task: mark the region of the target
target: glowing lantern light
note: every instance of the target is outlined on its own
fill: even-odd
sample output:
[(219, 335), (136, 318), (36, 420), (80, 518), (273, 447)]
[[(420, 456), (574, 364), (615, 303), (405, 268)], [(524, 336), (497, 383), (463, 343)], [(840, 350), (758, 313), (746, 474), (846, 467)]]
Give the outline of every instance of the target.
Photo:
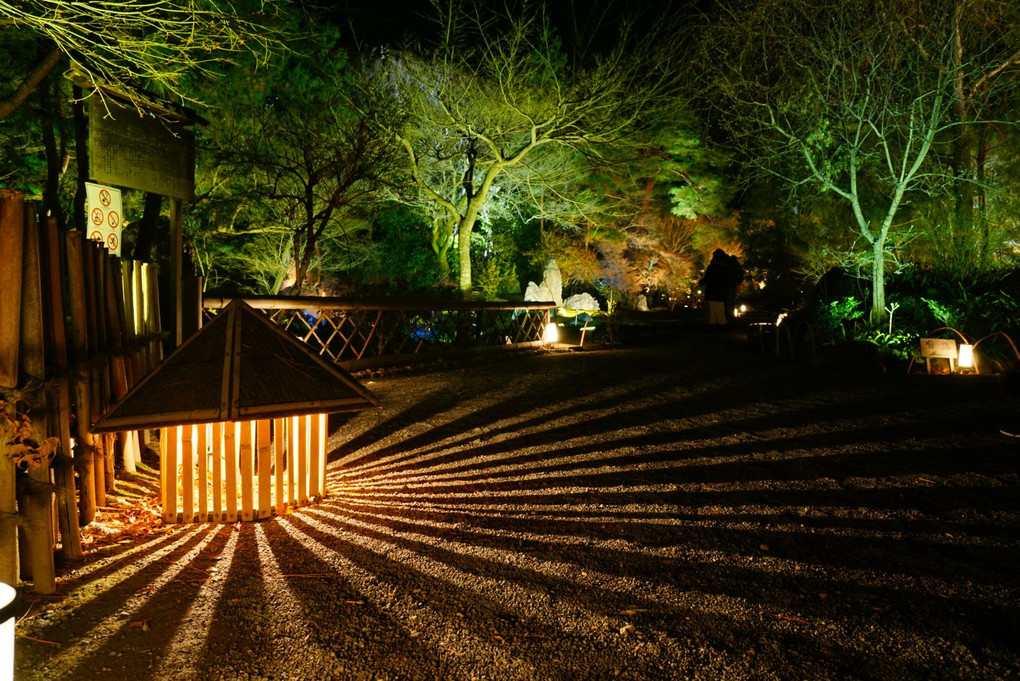
[(957, 363), (960, 369), (970, 369), (974, 367), (974, 363), (973, 346), (969, 344), (961, 344), (958, 349), (958, 358)]
[(557, 343), (559, 339), (558, 328), (557, 324), (551, 322), (546, 325), (543, 337), (543, 343)]

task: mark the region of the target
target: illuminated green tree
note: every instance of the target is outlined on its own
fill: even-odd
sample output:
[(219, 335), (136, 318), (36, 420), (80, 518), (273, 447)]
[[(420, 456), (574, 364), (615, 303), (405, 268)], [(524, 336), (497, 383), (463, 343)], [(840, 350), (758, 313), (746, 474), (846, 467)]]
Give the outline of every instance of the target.
[(471, 243), (476, 223), (494, 189), (510, 170), (524, 168), (527, 160), (557, 147), (566, 147), (597, 155), (600, 148), (630, 144), (635, 132), (660, 120), (675, 102), (679, 63), (667, 22), (659, 22), (639, 34), (627, 20), (621, 23), (618, 41), (608, 49), (595, 52), (564, 49), (541, 4), (524, 2), (508, 5), (504, 12), (492, 14), (469, 3), (438, 1), (437, 40), (427, 47), (385, 53), (375, 73), (377, 87), (393, 94), (408, 116), (401, 126), (381, 122), (402, 150), (417, 200), (431, 204), (445, 235), (455, 226), (457, 244), (459, 287), (463, 298), (472, 296)]
[(743, 156), (759, 170), (778, 177), (793, 190), (809, 187), (834, 195), (847, 207), (852, 225), (870, 260), (872, 322), (885, 316), (885, 279), (891, 234), (902, 220), (904, 207), (919, 198), (948, 191), (956, 175), (939, 147), (960, 130), (952, 113), (959, 100), (959, 72), (984, 69), (984, 57), (961, 62), (956, 56), (952, 23), (940, 19), (954, 14), (956, 0), (910, 3), (893, 0), (820, 3), (803, 0), (770, 0), (729, 3), (705, 38), (705, 63), (724, 109), (720, 118)]
[[(387, 165), (391, 147), (382, 139), (380, 128), (350, 105), (347, 60), (335, 32), (326, 31), (297, 44), (285, 58), (275, 59), (268, 68), (254, 62), (227, 70), (202, 97), (218, 106), (209, 125), (201, 131), (205, 148), (200, 156), (200, 200), (196, 207), (192, 231), (219, 232), (222, 240), (244, 245), (241, 253), (225, 250), (229, 265), (239, 266), (276, 293), (288, 270), (296, 293), (306, 286), (311, 269), (326, 269), (329, 262), (355, 265), (367, 240), (367, 216), (380, 188), (393, 179)], [(379, 113), (374, 103), (361, 101), (368, 112)]]
[(132, 97), (140, 84), (184, 100), (192, 98), (180, 85), (185, 76), (209, 70), (231, 53), (246, 52), (265, 62), (280, 42), (256, 17), (263, 11), (274, 12), (273, 3), (242, 7), (245, 17), (228, 3), (204, 0), (0, 0), (0, 32), (13, 32), (39, 39), (45, 48), (25, 64), (25, 69), (12, 90), (0, 92), (0, 120), (23, 105), (47, 75), (65, 58), (71, 59), (77, 72), (94, 83), (103, 84)]

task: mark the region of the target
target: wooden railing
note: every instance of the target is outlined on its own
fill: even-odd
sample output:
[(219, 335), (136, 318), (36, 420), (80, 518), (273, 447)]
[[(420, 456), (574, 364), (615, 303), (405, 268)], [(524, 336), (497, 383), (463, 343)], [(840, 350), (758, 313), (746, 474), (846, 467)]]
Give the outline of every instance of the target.
[[(251, 306), (265, 311), (273, 321), (310, 345), (323, 357), (347, 370), (352, 371), (492, 351), (540, 346), (555, 303), (475, 303), (444, 301), (409, 302), (405, 301), (348, 299), (311, 296), (261, 296), (242, 298)], [(206, 297), (203, 303), (208, 315), (226, 306), (232, 298)]]

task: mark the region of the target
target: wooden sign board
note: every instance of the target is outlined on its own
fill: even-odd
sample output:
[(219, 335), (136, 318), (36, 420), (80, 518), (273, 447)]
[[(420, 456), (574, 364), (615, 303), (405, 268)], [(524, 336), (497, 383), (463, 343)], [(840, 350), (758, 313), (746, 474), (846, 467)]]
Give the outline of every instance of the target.
[(189, 200), (194, 198), (194, 177), (195, 155), (194, 132), (178, 122), (172, 121), (119, 104), (111, 97), (100, 98), (94, 95), (89, 100), (89, 172), (92, 180), (100, 183), (136, 189), (174, 198)]
[(952, 339), (945, 339), (923, 338), (920, 339), (921, 349), (921, 356), (924, 358), (940, 358), (957, 359), (958, 355), (958, 351), (956, 341)]
[(949, 359), (950, 373), (956, 372), (955, 362), (958, 357), (958, 351), (956, 341), (951, 339), (920, 338), (920, 345), (921, 355), (925, 360), (927, 373), (931, 374), (931, 359)]

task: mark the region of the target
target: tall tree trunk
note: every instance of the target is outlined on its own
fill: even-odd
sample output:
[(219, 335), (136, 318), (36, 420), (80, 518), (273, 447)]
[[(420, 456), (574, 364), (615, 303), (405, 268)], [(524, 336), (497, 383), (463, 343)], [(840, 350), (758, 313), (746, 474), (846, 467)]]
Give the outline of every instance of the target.
[(872, 299), (871, 304), (871, 322), (877, 325), (886, 318), (885, 301), (885, 236), (882, 235), (875, 239), (872, 245), (873, 256), (871, 278)]
[(457, 238), (458, 245), (459, 281), (459, 289), (462, 300), (470, 301), (473, 291), (470, 246), (474, 220), (465, 216), (460, 223)]
[(162, 196), (151, 192), (145, 192), (143, 216), (140, 222), (132, 255), (133, 260), (152, 262), (152, 251), (158, 230), (159, 222), (161, 214)]
[(88, 125), (83, 91), (79, 86), (73, 86), (74, 103), (73, 107), (74, 115), (75, 143), (78, 179), (73, 204), (73, 222), (75, 229), (87, 235), (86, 195), (85, 182), (89, 179), (88, 146)]
[(66, 168), (66, 159), (57, 143), (57, 122), (60, 118), (60, 110), (53, 92), (55, 86), (53, 78), (48, 78), (37, 88), (43, 119), (41, 127), (47, 163), (47, 172), (43, 198), (44, 216), (55, 218), (59, 226), (63, 230), (65, 218), (59, 196), (60, 180)]

